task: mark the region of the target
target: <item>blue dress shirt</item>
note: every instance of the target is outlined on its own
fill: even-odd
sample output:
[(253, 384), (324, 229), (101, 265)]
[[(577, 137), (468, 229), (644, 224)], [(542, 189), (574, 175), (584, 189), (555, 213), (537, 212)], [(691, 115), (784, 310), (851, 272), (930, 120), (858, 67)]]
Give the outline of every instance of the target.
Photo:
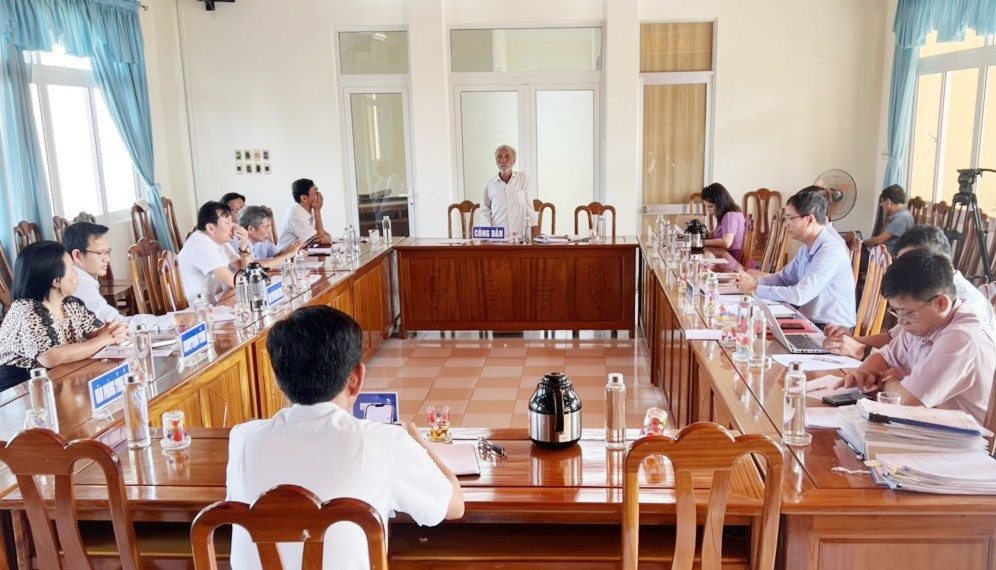
[(855, 284), (848, 250), (843, 240), (830, 228), (824, 227), (811, 247), (804, 244), (793, 259), (779, 272), (759, 279), (756, 294), (759, 298), (787, 303), (798, 307), (800, 312), (815, 323), (824, 324), (830, 323), (852, 328), (856, 323)]

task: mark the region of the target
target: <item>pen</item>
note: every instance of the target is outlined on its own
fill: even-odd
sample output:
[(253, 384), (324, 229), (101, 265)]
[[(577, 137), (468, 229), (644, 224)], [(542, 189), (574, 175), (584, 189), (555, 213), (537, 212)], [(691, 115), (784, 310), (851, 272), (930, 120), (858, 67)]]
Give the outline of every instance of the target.
[(835, 364), (841, 366), (843, 366), (844, 363), (834, 359), (827, 358), (815, 356), (816, 357), (810, 357), (814, 360)]
[(981, 432), (973, 429), (950, 426), (923, 421), (888, 416), (888, 415), (871, 412), (868, 418), (869, 422), (880, 423), (893, 423), (906, 425), (923, 428), (932, 429), (965, 435), (976, 436), (980, 436)]

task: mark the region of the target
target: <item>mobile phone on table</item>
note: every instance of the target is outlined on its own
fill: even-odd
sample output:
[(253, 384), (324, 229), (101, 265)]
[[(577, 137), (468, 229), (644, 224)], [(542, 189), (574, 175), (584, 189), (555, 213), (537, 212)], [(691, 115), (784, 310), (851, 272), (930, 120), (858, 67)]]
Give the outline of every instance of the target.
[(806, 328), (803, 324), (799, 323), (783, 323), (785, 324), (780, 324), (780, 328), (784, 331), (806, 330)]
[(385, 423), (392, 423), (394, 420), (394, 406), (389, 403), (376, 403), (368, 405), (364, 408), (364, 419)]
[(827, 404), (836, 407), (856, 404), (859, 400), (867, 398), (867, 396), (859, 392), (851, 392), (851, 393), (831, 395), (822, 397), (822, 401)]

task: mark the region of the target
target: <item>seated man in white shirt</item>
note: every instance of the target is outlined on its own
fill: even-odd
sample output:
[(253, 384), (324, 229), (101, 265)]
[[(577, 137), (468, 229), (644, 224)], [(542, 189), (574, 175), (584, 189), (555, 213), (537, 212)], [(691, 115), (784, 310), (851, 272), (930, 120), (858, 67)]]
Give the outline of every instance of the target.
[[(887, 332), (855, 338), (849, 335), (850, 328), (829, 324), (824, 331), (827, 336), (823, 346), (831, 352), (862, 360), (868, 357), (874, 348), (882, 348), (901, 332), (902, 328), (898, 324)], [(897, 258), (912, 251), (923, 250), (942, 255), (950, 259), (951, 253), (950, 243), (942, 230), (936, 226), (925, 224), (919, 224), (907, 229), (896, 242)], [(985, 327), (996, 337), (996, 316), (988, 299), (956, 269), (953, 278), (957, 298), (965, 302), (965, 309), (974, 312)]]
[(511, 238), (515, 234), (522, 235), (527, 229), (532, 237), (539, 235), (538, 218), (532, 202), (537, 197), (525, 173), (513, 171), (516, 160), (516, 150), (506, 144), (496, 148), (495, 159), (500, 173), (487, 182), (475, 226), (504, 226), (506, 238)]
[[(996, 370), (996, 340), (965, 302), (957, 298), (953, 278), (954, 271), (948, 257), (921, 249), (901, 255), (887, 270), (882, 282), (882, 294), (888, 301), (902, 331), (881, 350), (870, 356), (859, 368), (849, 371), (839, 384), (845, 386), (856, 386), (865, 391), (876, 388), (900, 394), (902, 404), (967, 411), (982, 423), (987, 410)], [(897, 371), (900, 378), (887, 374), (890, 369)]]
[(292, 194), (295, 204), (291, 205), (286, 212), (282, 224), (277, 247), (283, 249), (295, 241), (302, 240), (327, 246), (331, 244), (331, 238), (324, 228), (321, 211), (325, 199), (311, 179), (298, 179), (292, 185)]
[[(322, 502), (339, 497), (359, 498), (374, 507), (386, 524), (395, 511), (408, 513), (419, 525), (435, 525), (446, 519), (462, 518), (465, 504), (458, 480), (428, 446), (411, 423), (407, 428), (352, 417), (352, 407), (363, 386), (365, 367), (362, 363), (362, 330), (348, 315), (327, 306), (301, 308), (273, 326), (266, 342), (279, 387), (294, 405), (283, 409), (269, 420), (255, 420), (232, 427), (229, 439), (229, 453), (226, 477), (227, 499), (251, 504), (265, 491), (279, 484), (297, 484), (315, 493)], [(366, 541), (361, 530), (353, 525), (336, 525), (326, 534), (324, 568), (369, 568)], [(231, 560), (232, 568), (247, 569), (260, 567), (257, 551), (244, 528), (233, 526)], [(300, 543), (278, 545), (286, 568), (300, 567), (303, 547)]]
[(269, 268), (278, 268), (287, 259), (292, 258), (303, 245), (305, 240), (295, 240), (281, 250), (272, 242), (273, 213), (270, 208), (263, 206), (247, 206), (242, 211), (238, 224), (246, 230), (252, 249), (253, 257), (263, 266)]
[[(198, 211), (197, 231), (190, 235), (178, 255), (181, 277), (188, 302), (191, 306), (199, 294), (203, 294), (211, 304), (216, 302), (219, 295), (234, 286), (235, 273), (253, 261), (251, 248), (246, 230), (236, 225), (232, 220), (229, 206), (219, 202), (207, 202)], [(235, 252), (230, 243), (234, 237), (238, 237), (240, 243), (239, 254)]]
[(102, 296), (98, 279), (106, 275), (110, 264), (111, 250), (107, 226), (86, 222), (79, 222), (71, 225), (63, 232), (63, 245), (72, 257), (79, 282), (79, 287), (74, 295), (80, 299), (88, 309), (104, 322), (125, 321), (134, 332), (135, 326), (142, 325), (148, 330), (172, 330), (175, 326), (175, 318), (170, 314), (160, 316), (143, 314), (124, 316)]
[[(240, 213), (246, 206), (245, 196), (235, 192), (230, 192), (225, 194), (221, 197), (220, 202), (230, 207), (232, 220), (239, 225)], [(240, 247), (239, 240), (236, 236), (231, 243), (232, 247), (237, 251)]]

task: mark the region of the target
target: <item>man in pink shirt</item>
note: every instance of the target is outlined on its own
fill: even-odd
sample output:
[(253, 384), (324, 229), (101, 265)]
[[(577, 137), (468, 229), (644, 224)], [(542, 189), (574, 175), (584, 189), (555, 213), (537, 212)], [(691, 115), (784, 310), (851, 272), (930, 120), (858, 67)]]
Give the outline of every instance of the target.
[[(996, 340), (974, 312), (958, 299), (953, 280), (954, 270), (946, 256), (918, 249), (899, 257), (886, 272), (882, 285), (882, 293), (891, 306), (890, 313), (896, 317), (902, 331), (880, 351), (870, 356), (860, 367), (849, 372), (842, 381), (842, 386), (857, 386), (865, 391), (877, 388), (902, 395), (902, 404), (968, 411), (980, 422), (984, 421), (996, 370)], [(901, 379), (883, 376), (891, 367), (905, 377)]]

